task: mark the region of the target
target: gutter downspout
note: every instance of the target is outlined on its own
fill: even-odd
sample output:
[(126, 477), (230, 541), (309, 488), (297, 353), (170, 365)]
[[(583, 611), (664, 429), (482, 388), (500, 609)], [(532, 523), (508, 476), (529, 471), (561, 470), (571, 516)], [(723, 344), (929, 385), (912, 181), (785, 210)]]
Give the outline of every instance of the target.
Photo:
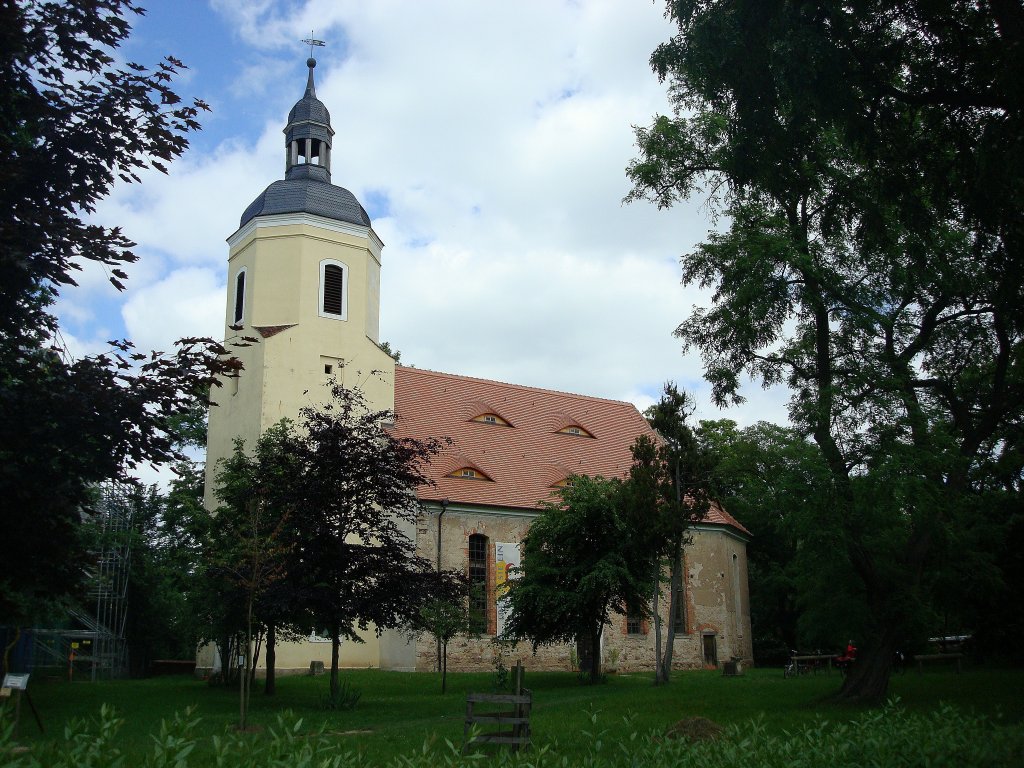
[[(442, 544), (442, 520), (449, 504), (449, 498), (443, 498), (440, 502), (440, 512), (438, 516), (437, 533), (437, 543), (436, 556), (438, 580), (438, 584), (440, 584), (442, 568), (441, 560)], [(440, 638), (437, 638), (437, 671), (441, 673), (442, 667), (442, 651)]]

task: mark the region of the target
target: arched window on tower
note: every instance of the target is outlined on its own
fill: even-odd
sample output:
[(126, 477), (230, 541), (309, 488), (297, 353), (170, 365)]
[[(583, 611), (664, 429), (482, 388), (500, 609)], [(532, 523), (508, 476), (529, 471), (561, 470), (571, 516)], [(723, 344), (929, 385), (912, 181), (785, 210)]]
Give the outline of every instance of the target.
[(325, 260), (320, 263), (319, 316), (343, 320), (347, 320), (347, 303), (348, 267), (340, 261), (332, 260)]
[(244, 316), (245, 283), (246, 271), (245, 266), (238, 271), (235, 280), (234, 303), (233, 318), (232, 323), (236, 325), (242, 323)]
[(488, 538), (480, 534), (471, 534), (469, 538), (468, 546), (469, 564), (469, 606), (470, 628), (472, 632), (482, 634), (488, 632), (488, 600), (489, 594), (488, 585)]

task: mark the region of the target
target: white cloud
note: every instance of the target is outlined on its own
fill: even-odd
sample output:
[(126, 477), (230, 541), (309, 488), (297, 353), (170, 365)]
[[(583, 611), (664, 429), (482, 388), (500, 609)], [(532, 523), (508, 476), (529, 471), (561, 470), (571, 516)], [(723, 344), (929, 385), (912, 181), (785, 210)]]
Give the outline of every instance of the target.
[(211, 155), (188, 154), (170, 166), (168, 175), (153, 171), (145, 173), (142, 184), (119, 184), (98, 208), (96, 217), (101, 223), (121, 225), (127, 235), (139, 243), (139, 251), (165, 256), (174, 264), (202, 264), (214, 267), (224, 265), (226, 258), (225, 238), (237, 228), (240, 214), (281, 168), (284, 156), (283, 141), (273, 142), (274, 129), (280, 134), (281, 125), (267, 126), (255, 146), (240, 140), (231, 140), (221, 144)]
[(136, 292), (123, 307), (124, 321), (131, 338), (140, 350), (170, 351), (177, 339), (188, 336), (206, 336), (216, 338), (222, 335), (226, 289), (215, 270), (201, 268), (186, 268), (169, 273), (164, 279)]
[[(147, 174), (143, 185), (120, 185), (97, 213), (98, 220), (119, 224), (138, 242), (142, 263), (132, 268), (128, 294), (116, 298), (131, 336), (141, 348), (168, 348), (171, 340), (187, 334), (217, 335), (223, 326), (227, 238), (247, 204), (283, 173), (284, 120), (306, 84), (305, 53), (298, 42), (312, 31), (330, 44), (317, 50), (316, 92), (332, 113), (334, 182), (351, 190), (377, 215), (374, 226), (385, 242), (380, 335), (403, 352), (403, 360), (422, 367), (628, 400), (643, 408), (659, 395), (663, 382), (672, 379), (698, 396), (698, 418), (734, 418), (743, 425), (764, 418), (785, 422), (785, 391), (747, 387), (748, 404), (722, 412), (711, 405), (698, 356), (684, 355), (672, 332), (694, 304), (707, 304), (707, 294), (679, 284), (678, 257), (704, 238), (711, 225), (699, 199), (661, 213), (647, 203), (620, 204), (629, 187), (624, 168), (636, 154), (631, 127), (669, 110), (664, 87), (649, 70), (649, 53), (673, 32), (657, 4), (599, 1), (449, 2), (215, 0), (212, 7), (234, 30), (236, 71), (224, 71), (224, 59), (197, 62), (196, 75), (222, 70), (222, 90), (207, 97), (217, 106), (216, 127), (226, 137), (173, 163), (170, 175)], [(90, 274), (75, 314), (82, 323), (111, 316), (88, 302), (112, 300), (102, 274)], [(87, 328), (76, 326), (77, 337), (92, 338)]]

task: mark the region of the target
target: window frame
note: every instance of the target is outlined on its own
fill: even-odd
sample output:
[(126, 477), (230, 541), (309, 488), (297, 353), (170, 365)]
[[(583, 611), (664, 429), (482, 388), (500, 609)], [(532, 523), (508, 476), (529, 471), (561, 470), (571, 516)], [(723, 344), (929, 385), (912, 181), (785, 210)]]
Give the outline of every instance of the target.
[[(233, 309), (231, 325), (239, 325), (244, 323), (245, 319), (247, 280), (247, 266), (241, 266), (235, 274), (233, 285)], [(239, 291), (239, 281), (241, 281), (241, 291)]]
[[(490, 592), (489, 587), (489, 554), (490, 538), (483, 534), (473, 533), (467, 539), (467, 572), (470, 591), (468, 607), (470, 626), (471, 631), (480, 634), (487, 634), (490, 628), (489, 603)], [(477, 597), (473, 593), (473, 589), (478, 584), (481, 588)], [(474, 554), (479, 555), (474, 559)]]
[(446, 477), (461, 480), (467, 480), (493, 482), (492, 478), (481, 470), (473, 466), (467, 465), (454, 470), (446, 475)]
[(627, 612), (625, 620), (625, 634), (628, 636), (641, 636), (646, 634), (644, 626), (644, 621), (641, 615), (633, 612)]
[[(347, 321), (348, 309), (349, 269), (347, 264), (336, 259), (322, 259), (319, 263), (318, 302), (318, 315), (324, 318)], [(341, 292), (341, 312), (336, 314), (327, 311), (324, 306), (325, 296), (325, 275), (328, 266), (340, 268), (342, 281)]]
[(472, 422), (483, 424), (490, 426), (512, 427), (511, 423), (497, 413), (492, 411), (488, 411), (480, 414), (469, 420)]
[(577, 423), (572, 423), (556, 431), (556, 434), (560, 434), (578, 438), (582, 438), (595, 439), (593, 434), (588, 430)]

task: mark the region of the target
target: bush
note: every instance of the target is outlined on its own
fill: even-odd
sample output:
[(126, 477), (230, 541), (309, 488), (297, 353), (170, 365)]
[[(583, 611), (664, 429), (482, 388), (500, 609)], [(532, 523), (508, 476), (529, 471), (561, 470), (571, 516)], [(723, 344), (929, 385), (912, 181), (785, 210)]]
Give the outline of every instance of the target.
[(362, 695), (360, 690), (349, 684), (349, 681), (345, 680), (341, 684), (335, 693), (324, 694), (321, 698), (321, 708), (327, 710), (350, 710), (355, 707)]

